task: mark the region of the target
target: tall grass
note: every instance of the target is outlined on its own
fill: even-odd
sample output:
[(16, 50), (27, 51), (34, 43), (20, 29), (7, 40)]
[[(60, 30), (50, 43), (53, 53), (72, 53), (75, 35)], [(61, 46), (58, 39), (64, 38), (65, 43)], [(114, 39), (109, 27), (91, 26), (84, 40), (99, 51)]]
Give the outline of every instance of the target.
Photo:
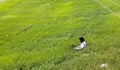
[[(120, 39), (119, 34), (120, 36), (120, 30), (119, 25), (120, 20), (119, 5), (115, 5), (120, 1), (116, 0), (114, 1), (104, 0), (97, 0), (102, 3), (113, 11), (113, 13), (110, 12), (100, 4), (93, 0), (52, 0), (54, 1), (48, 0), (41, 0), (35, 1), (31, 0), (25, 1), (27, 0), (5, 0), (5, 2), (1, 2), (0, 5), (0, 69), (3, 70), (23, 70), (21, 69), (28, 70), (109, 70), (107, 69), (114, 70), (119, 70), (120, 60), (119, 56), (120, 50), (119, 45)], [(86, 40), (87, 44), (87, 46), (85, 49), (77, 51), (73, 51), (71, 47), (71, 44), (79, 45), (79, 39), (78, 41), (79, 36), (84, 36)], [(105, 68), (101, 68), (100, 66), (103, 61), (107, 63), (109, 67)]]

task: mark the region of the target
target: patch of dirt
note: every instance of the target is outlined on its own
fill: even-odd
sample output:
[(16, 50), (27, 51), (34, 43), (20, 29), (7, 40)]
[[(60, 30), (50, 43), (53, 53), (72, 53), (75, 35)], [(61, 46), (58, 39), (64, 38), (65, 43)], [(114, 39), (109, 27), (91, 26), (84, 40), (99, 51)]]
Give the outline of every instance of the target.
[(4, 2), (6, 0), (0, 0), (0, 2)]

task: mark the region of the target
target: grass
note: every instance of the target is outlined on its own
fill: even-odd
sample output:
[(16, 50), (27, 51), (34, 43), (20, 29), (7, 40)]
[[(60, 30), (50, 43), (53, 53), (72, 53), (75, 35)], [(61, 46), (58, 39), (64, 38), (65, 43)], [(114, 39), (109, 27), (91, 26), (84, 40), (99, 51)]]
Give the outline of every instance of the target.
[[(114, 70), (118, 70), (120, 69), (119, 64), (120, 66), (120, 55), (119, 57), (120, 49), (120, 36), (119, 38), (120, 32), (120, 27), (119, 29), (120, 21), (120, 13), (119, 0), (81, 0), (52, 0), (54, 1), (46, 0), (41, 0), (35, 1), (31, 0), (25, 1), (27, 0), (5, 0), (4, 2), (0, 2), (0, 69), (3, 70), (57, 70), (109, 70), (107, 69)], [(77, 51), (73, 51), (70, 46), (74, 44), (78, 45), (79, 43), (78, 37), (83, 35), (86, 39), (87, 43), (87, 48), (82, 50)], [(100, 65), (103, 62), (109, 63), (107, 68), (101, 68)]]

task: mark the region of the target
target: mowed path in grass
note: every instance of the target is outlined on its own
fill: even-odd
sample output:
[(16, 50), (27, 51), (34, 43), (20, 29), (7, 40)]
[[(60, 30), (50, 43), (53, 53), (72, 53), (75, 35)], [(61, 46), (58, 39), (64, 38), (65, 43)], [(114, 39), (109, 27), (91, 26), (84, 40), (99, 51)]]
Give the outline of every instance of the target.
[[(119, 64), (120, 66), (119, 60), (120, 60), (119, 56), (120, 50), (119, 46), (120, 44), (120, 36), (119, 38), (120, 32), (120, 27), (119, 29), (120, 23), (120, 7), (119, 5), (120, 1), (118, 0), (113, 0), (115, 1), (109, 0), (68, 0), (70, 1), (64, 0), (52, 0), (54, 1), (46, 0), (39, 0), (35, 1), (31, 0), (25, 1), (27, 0), (5, 0), (0, 2), (0, 69), (6, 70), (10, 70), (17, 69), (17, 70), (22, 69), (29, 70), (27, 69), (34, 70), (40, 70), (38, 69), (45, 70), (81, 70), (79, 69), (88, 70), (96, 70), (101, 69), (100, 64), (104, 61), (108, 63), (108, 69), (112, 69), (116, 70), (120, 69)], [(87, 48), (76, 52), (71, 49), (71, 44), (75, 44), (78, 45), (79, 43), (78, 37), (83, 35), (86, 39), (87, 43)]]

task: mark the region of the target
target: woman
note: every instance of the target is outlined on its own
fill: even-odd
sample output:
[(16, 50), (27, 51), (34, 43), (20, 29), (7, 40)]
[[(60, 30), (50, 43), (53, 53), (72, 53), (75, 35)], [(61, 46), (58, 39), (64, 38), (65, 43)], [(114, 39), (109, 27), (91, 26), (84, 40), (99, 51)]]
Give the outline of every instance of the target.
[(81, 43), (79, 46), (73, 48), (75, 49), (73, 50), (82, 49), (86, 47), (86, 42), (84, 38), (85, 37), (80, 37), (79, 39)]

